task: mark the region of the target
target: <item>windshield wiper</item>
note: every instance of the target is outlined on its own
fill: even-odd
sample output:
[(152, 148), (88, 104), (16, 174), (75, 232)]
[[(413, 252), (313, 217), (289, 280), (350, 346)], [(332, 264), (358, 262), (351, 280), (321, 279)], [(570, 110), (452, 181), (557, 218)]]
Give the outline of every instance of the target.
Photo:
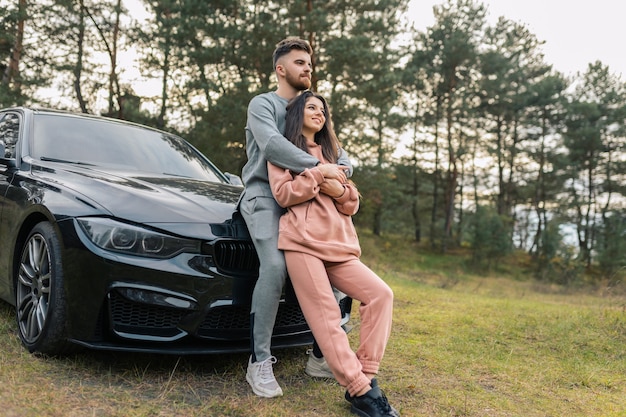
[(60, 159), (42, 156), (41, 158), (40, 156), (40, 160), (45, 161), (63, 163), (75, 164), (80, 165), (93, 166), (94, 164), (84, 162), (67, 160)]

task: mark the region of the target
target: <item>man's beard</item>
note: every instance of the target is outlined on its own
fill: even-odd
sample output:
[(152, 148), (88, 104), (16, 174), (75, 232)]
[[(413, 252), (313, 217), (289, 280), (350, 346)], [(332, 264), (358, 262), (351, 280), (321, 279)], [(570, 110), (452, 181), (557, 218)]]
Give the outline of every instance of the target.
[(300, 91), (308, 90), (311, 86), (311, 80), (308, 78), (297, 76), (293, 76), (289, 73), (287, 73), (286, 76), (286, 80), (290, 86)]

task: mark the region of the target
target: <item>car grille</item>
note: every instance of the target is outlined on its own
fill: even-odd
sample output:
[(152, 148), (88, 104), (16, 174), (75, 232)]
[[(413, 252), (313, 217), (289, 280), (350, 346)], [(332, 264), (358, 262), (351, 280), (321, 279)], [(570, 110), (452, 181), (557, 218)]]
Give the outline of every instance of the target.
[(214, 258), (217, 268), (221, 271), (228, 274), (251, 274), (258, 275), (259, 261), (253, 243), (249, 241), (242, 241), (220, 240), (214, 243)]
[[(242, 338), (249, 337), (250, 321), (250, 310), (249, 306), (224, 306), (211, 309), (205, 318), (198, 331), (198, 335), (202, 337), (222, 339), (225, 338)], [(297, 304), (292, 304), (280, 303), (275, 323), (274, 331), (274, 335), (279, 335), (302, 332), (309, 330), (304, 317), (300, 308)]]
[[(163, 306), (140, 303), (130, 300), (115, 291), (110, 291), (109, 298), (110, 317), (113, 329), (119, 334), (124, 333), (128, 337), (135, 338), (131, 335), (161, 338), (174, 338), (183, 337), (186, 333), (178, 327), (182, 318), (192, 311), (184, 309), (168, 308)], [(250, 337), (250, 307), (246, 305), (228, 305), (211, 308), (196, 332), (198, 337), (221, 340), (241, 340)], [(307, 332), (309, 329), (298, 305), (282, 302), (279, 307), (275, 324), (274, 334), (278, 336), (287, 334)]]
[(118, 332), (136, 334), (142, 334), (151, 335), (159, 337), (173, 337), (183, 333), (177, 326), (181, 319), (187, 312), (184, 310), (134, 302), (129, 300), (117, 293), (117, 291), (110, 292), (110, 316), (114, 329)]

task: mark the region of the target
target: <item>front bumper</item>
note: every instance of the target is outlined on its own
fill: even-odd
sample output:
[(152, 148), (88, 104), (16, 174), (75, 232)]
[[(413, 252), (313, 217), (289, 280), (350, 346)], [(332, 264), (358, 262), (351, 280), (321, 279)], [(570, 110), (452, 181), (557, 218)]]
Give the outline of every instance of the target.
[[(172, 353), (206, 353), (250, 351), (250, 304), (258, 272), (258, 260), (250, 241), (222, 238), (203, 243), (203, 254), (182, 254), (170, 259), (151, 259), (108, 252), (92, 244), (86, 236), (81, 236), (81, 228), (71, 227), (73, 222), (63, 222), (63, 239), (66, 244), (62, 255), (68, 308), (68, 333), (70, 340), (84, 346), (97, 349), (120, 350)], [(279, 307), (274, 333), (273, 346), (288, 347), (312, 343), (312, 336), (293, 293), (289, 285)]]

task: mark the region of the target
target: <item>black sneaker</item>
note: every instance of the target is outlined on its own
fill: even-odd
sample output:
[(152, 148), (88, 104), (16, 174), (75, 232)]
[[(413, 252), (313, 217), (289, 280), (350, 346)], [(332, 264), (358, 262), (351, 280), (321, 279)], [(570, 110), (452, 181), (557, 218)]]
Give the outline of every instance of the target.
[[(347, 390), (345, 393), (345, 398), (348, 402), (352, 403), (355, 397), (350, 396), (349, 392)], [(378, 383), (376, 378), (374, 378), (370, 381), (370, 385), (372, 389), (373, 388), (378, 387)]]
[(351, 412), (362, 417), (400, 417), (399, 413), (390, 406), (386, 397), (377, 385), (372, 380), (372, 389), (362, 396), (351, 397), (346, 392), (346, 398), (351, 404)]
[[(350, 396), (349, 392), (347, 390), (345, 393), (345, 399), (350, 403), (352, 403), (355, 397)], [(399, 413), (394, 407), (390, 405), (392, 411), (391, 416), (396, 417), (400, 417)], [(378, 383), (376, 378), (372, 378), (370, 386), (371, 385), (372, 388), (378, 388)], [(380, 391), (381, 395), (386, 399), (386, 397), (382, 391), (381, 389)]]

